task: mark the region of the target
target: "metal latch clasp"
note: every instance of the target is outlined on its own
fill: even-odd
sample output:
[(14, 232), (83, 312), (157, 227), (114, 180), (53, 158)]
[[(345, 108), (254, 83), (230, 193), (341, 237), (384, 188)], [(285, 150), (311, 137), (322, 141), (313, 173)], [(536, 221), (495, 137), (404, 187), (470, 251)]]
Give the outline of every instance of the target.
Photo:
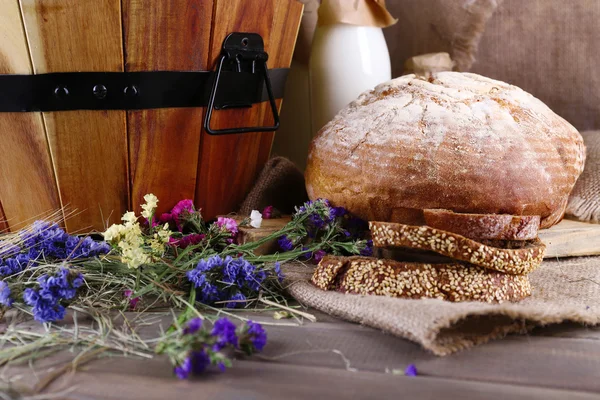
[[(274, 95), (272, 89), (267, 67), (268, 54), (264, 50), (263, 38), (257, 33), (244, 33), (236, 32), (228, 35), (224, 40), (220, 57), (218, 63), (204, 121), (204, 127), (207, 133), (214, 135), (234, 134), (238, 133), (275, 131), (279, 128), (280, 122)], [(215, 100), (223, 71), (240, 72), (249, 72), (260, 75), (257, 87), (257, 96), (262, 95), (263, 83), (266, 88), (274, 121), (274, 126), (261, 126), (220, 129), (212, 130), (210, 125), (213, 109), (220, 109), (238, 107), (251, 107), (253, 102), (226, 103), (215, 106)]]

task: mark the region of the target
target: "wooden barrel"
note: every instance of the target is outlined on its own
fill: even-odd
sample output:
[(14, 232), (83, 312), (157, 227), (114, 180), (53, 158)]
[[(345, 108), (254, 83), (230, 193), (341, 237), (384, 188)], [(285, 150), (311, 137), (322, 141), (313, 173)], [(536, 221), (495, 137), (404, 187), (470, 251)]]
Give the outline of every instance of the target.
[[(202, 128), (205, 108), (166, 108), (141, 110), (86, 110), (47, 112), (0, 113), (0, 229), (16, 230), (39, 216), (58, 210), (77, 210), (76, 214), (65, 219), (64, 224), (69, 232), (100, 230), (117, 221), (125, 210), (138, 210), (144, 194), (153, 192), (160, 199), (159, 212), (164, 212), (182, 198), (193, 199), (207, 218), (233, 211), (243, 199), (270, 153), (274, 133), (267, 132), (220, 136), (207, 135)], [(53, 72), (93, 71), (197, 71), (214, 69), (224, 38), (231, 32), (254, 32), (262, 35), (269, 58), (268, 68), (289, 68), (302, 11), (302, 3), (293, 0), (0, 0), (0, 74), (37, 74)], [(214, 111), (211, 128), (273, 124), (268, 101), (249, 108)]]

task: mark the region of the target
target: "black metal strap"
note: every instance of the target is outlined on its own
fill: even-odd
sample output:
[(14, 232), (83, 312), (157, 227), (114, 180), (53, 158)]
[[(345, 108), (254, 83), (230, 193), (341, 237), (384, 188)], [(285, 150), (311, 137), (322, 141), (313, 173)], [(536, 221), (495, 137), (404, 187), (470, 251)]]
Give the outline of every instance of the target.
[[(193, 72), (163, 71), (145, 71), (143, 72), (76, 72), (29, 75), (0, 75), (0, 112), (64, 111), (69, 110), (128, 110), (179, 107), (202, 107), (208, 105), (216, 73), (211, 71)], [(214, 108), (239, 107), (247, 107), (270, 99), (265, 87), (263, 75), (258, 73), (229, 71), (222, 70), (214, 103)], [(288, 69), (269, 69), (268, 74), (274, 98), (282, 98)]]
[[(216, 77), (213, 84), (204, 122), (204, 128), (210, 135), (221, 135), (254, 132), (268, 132), (278, 130), (280, 123), (279, 116), (275, 99), (278, 98), (273, 94), (272, 83), (267, 65), (268, 55), (264, 50), (264, 45), (261, 35), (250, 33), (230, 33), (224, 41), (216, 72)], [(215, 129), (210, 126), (213, 108), (219, 108), (215, 105), (218, 94), (222, 93), (222, 83), (227, 78), (223, 75), (227, 70), (238, 71), (243, 71), (244, 67), (256, 76), (262, 77), (267, 93), (274, 122), (273, 126), (257, 126)]]

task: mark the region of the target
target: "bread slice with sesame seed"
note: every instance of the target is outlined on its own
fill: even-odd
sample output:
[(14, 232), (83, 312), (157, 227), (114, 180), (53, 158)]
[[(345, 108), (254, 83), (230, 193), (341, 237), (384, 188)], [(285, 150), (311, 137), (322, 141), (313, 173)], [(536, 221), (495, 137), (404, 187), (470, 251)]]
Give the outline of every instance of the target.
[(369, 222), (372, 239), (375, 247), (386, 248), (400, 247), (431, 251), (450, 258), (504, 273), (517, 275), (530, 273), (542, 263), (546, 246), (538, 239), (527, 242), (521, 248), (508, 248), (496, 247), (473, 240), (458, 234), (437, 229), (427, 226), (416, 226), (385, 222)]
[(365, 295), (380, 295), (392, 297), (416, 299), (427, 298), (435, 298), (454, 302), (471, 301), (479, 301), (497, 303), (506, 301), (517, 302), (531, 295), (531, 287), (527, 275), (510, 275), (484, 268), (463, 263), (433, 264), (413, 263), (359, 256), (351, 257), (325, 256), (315, 270), (311, 280), (314, 285), (323, 290), (334, 290), (338, 292)]
[(476, 240), (508, 240), (512, 241), (521, 240), (533, 240), (537, 238), (541, 219), (539, 215), (531, 215), (523, 216), (504, 214), (480, 214), (458, 213), (449, 210), (433, 209), (427, 209), (423, 212), (426, 225), (438, 229), (459, 234), (468, 238)]

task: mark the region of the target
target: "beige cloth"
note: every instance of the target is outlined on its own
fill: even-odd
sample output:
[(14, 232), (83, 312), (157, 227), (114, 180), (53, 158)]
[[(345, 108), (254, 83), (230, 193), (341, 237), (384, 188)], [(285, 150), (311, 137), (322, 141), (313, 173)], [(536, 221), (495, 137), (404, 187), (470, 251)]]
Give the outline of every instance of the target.
[(442, 356), (499, 338), (511, 333), (526, 333), (535, 327), (570, 321), (586, 324), (600, 324), (600, 257), (589, 257), (544, 262), (541, 267), (530, 275), (533, 291), (532, 296), (519, 303), (490, 304), (474, 302), (454, 303), (432, 299), (410, 300), (376, 296), (351, 295), (319, 290), (308, 282), (314, 267), (297, 264), (289, 264), (283, 267), (288, 279), (288, 290), (299, 302), (337, 317), (367, 325), (416, 342), (436, 355)]
[(584, 171), (578, 180), (573, 191), (570, 196), (566, 211), (566, 213), (569, 217), (588, 222), (600, 223), (600, 131), (589, 131), (582, 133), (586, 147), (587, 155)]

